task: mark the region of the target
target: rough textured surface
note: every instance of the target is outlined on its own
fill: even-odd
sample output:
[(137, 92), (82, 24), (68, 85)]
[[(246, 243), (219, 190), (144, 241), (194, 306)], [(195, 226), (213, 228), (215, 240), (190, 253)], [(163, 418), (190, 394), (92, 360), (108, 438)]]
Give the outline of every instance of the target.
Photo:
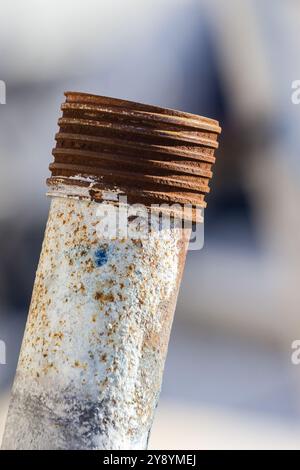
[(30, 311), (18, 366), (2, 448), (7, 449), (141, 449), (146, 447), (160, 390), (163, 370), (176, 299), (184, 262), (187, 242), (182, 239), (182, 230), (176, 228), (151, 233), (147, 239), (108, 239), (97, 232), (97, 202), (56, 197), (52, 200), (48, 223), (35, 283)]
[(129, 203), (142, 203), (148, 206), (155, 203), (182, 204), (191, 204), (198, 207), (206, 207), (205, 196), (209, 191), (209, 182), (212, 175), (212, 166), (215, 161), (214, 151), (218, 146), (217, 138), (221, 130), (217, 121), (188, 113), (117, 99), (75, 92), (66, 92), (66, 101), (62, 106), (63, 116), (58, 120), (59, 130), (56, 136), (56, 146), (53, 150), (54, 162), (49, 166), (52, 174), (48, 181), (49, 186), (72, 185), (79, 190), (83, 187), (88, 188), (88, 196), (94, 200), (103, 200), (103, 191), (117, 189), (120, 194), (126, 194)]

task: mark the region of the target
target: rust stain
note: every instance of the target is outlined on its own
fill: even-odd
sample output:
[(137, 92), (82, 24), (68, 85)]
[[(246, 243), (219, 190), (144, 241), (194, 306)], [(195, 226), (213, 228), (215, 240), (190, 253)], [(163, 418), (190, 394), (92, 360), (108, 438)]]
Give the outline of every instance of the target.
[(105, 294), (105, 293), (96, 291), (95, 296), (94, 295), (95, 300), (102, 302), (112, 302), (114, 301), (114, 297), (112, 293)]
[[(214, 153), (218, 145), (217, 139), (221, 131), (218, 121), (187, 113), (106, 97), (74, 92), (66, 92), (66, 101), (62, 106), (63, 116), (58, 121), (59, 131), (56, 137), (56, 146), (53, 150), (54, 161), (50, 166), (51, 176), (48, 180), (49, 186), (54, 186), (61, 182), (79, 187), (89, 186), (85, 178), (92, 178), (93, 184), (89, 191), (89, 198), (96, 201), (103, 200), (101, 191), (118, 187), (122, 193), (127, 195), (129, 203), (142, 203), (149, 205), (157, 203), (180, 204), (192, 204), (199, 207), (206, 207), (205, 196), (209, 191), (209, 182), (212, 176), (211, 168), (215, 160)], [(195, 212), (190, 216), (196, 218)], [(78, 213), (79, 221), (82, 214)]]

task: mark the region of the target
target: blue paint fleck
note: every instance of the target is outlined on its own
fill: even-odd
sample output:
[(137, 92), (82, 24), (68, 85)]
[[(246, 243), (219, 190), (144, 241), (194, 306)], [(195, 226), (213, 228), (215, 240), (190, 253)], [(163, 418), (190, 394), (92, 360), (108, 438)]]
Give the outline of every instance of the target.
[(95, 252), (95, 262), (97, 267), (100, 267), (107, 263), (108, 259), (108, 255), (106, 250), (101, 248)]

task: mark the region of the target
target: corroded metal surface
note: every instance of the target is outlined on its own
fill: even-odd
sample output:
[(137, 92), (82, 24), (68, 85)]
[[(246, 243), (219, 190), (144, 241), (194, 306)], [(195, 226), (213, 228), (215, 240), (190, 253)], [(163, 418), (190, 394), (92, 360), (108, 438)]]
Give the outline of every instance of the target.
[[(3, 442), (3, 449), (142, 449), (146, 447), (159, 394), (170, 332), (190, 231), (182, 221), (202, 221), (202, 213), (198, 217), (198, 208), (206, 207), (205, 196), (208, 192), (218, 135), (221, 130), (216, 121), (182, 112), (92, 95), (67, 92), (53, 154), (55, 160), (50, 166), (52, 174), (48, 180), (49, 194), (53, 197), (17, 372)], [(154, 225), (146, 237), (126, 236), (110, 237), (99, 222), (98, 209), (105, 204), (121, 211), (121, 197), (126, 195), (126, 204), (137, 203), (145, 208), (147, 221), (150, 210), (172, 221), (170, 226)], [(192, 211), (185, 211), (187, 205), (194, 206)]]
[(66, 92), (66, 101), (62, 106), (63, 116), (58, 121), (60, 129), (56, 137), (57, 144), (53, 151), (54, 161), (50, 166), (52, 176), (48, 180), (48, 184), (54, 191), (63, 184), (64, 190), (69, 184), (78, 188), (87, 187), (87, 197), (99, 201), (103, 200), (103, 191), (114, 190), (121, 194), (126, 194), (129, 203), (142, 203), (149, 206), (154, 203), (183, 204), (192, 204), (199, 207), (206, 207), (205, 196), (209, 191), (209, 181), (212, 176), (212, 166), (215, 161), (214, 152), (218, 146), (217, 137), (221, 130), (217, 121), (191, 114), (127, 101), (81, 93)]
[(182, 230), (175, 228), (154, 231), (145, 239), (108, 239), (98, 229), (97, 202), (56, 197), (52, 201), (27, 324), (16, 376), (3, 442), (3, 449), (141, 449), (146, 447), (159, 394), (171, 325), (187, 247)]

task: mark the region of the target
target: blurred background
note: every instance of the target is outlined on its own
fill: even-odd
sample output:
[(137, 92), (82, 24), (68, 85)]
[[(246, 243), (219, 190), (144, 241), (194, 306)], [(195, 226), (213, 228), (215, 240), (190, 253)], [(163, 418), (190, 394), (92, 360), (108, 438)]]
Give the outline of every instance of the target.
[(139, 101), (174, 108), (215, 118), (221, 122), (223, 132), (205, 218), (205, 247), (200, 251), (191, 251), (188, 256), (171, 339), (162, 392), (150, 443), (152, 449), (269, 449), (300, 448), (300, 367), (291, 363), (291, 343), (300, 337), (300, 253), (298, 247), (300, 228), (300, 166), (299, 151), (300, 107), (292, 103), (292, 82), (300, 79), (300, 4), (298, 0), (94, 0), (28, 0), (24, 2), (1, 0), (0, 56), (0, 79), (7, 83), (6, 105), (0, 105), (0, 337), (7, 344), (7, 365), (0, 365), (0, 441), (10, 391), (25, 323), (49, 205), (45, 195), (48, 170), (64, 90), (75, 90)]

